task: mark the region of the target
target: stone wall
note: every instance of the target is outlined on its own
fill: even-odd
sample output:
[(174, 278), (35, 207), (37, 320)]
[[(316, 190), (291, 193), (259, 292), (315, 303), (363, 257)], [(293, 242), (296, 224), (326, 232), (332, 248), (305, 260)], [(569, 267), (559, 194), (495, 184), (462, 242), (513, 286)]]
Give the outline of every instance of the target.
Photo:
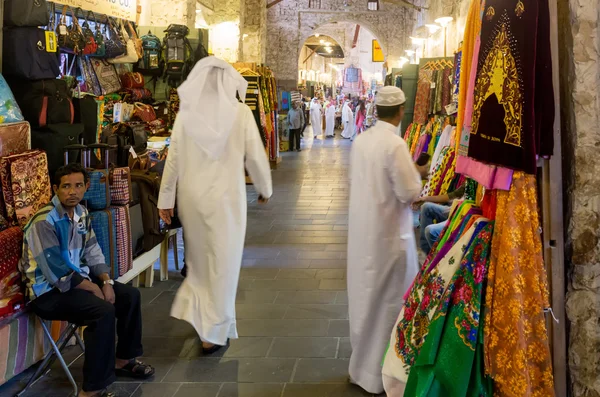
[(319, 27), (336, 22), (348, 22), (357, 23), (371, 31), (378, 39), (383, 48), (384, 52), (389, 59), (398, 59), (403, 55), (405, 50), (410, 43), (408, 37), (412, 31), (417, 17), (417, 12), (412, 8), (393, 4), (381, 1), (381, 11), (366, 11), (366, 1), (348, 0), (349, 7), (344, 7), (344, 0), (321, 0), (321, 9), (308, 9), (308, 0), (285, 0), (267, 10), (267, 43), (266, 62), (273, 70), (283, 84), (292, 87), (296, 84), (298, 65), (298, 57), (302, 46), (307, 38), (315, 33), (319, 33)]
[(241, 24), (242, 45), (240, 59), (243, 62), (254, 62), (264, 64), (266, 59), (267, 29), (267, 25), (266, 21), (267, 15), (267, 0), (245, 0), (242, 7)]
[(579, 397), (600, 396), (600, 320), (600, 159), (597, 154), (600, 143), (600, 63), (599, 18), (600, 2), (596, 0), (559, 0), (559, 20), (562, 138), (566, 205), (565, 212), (565, 224), (569, 226), (566, 235), (566, 262), (570, 276), (567, 299), (567, 314), (570, 321), (569, 350), (569, 362), (573, 395)]
[(194, 29), (195, 19), (196, 2), (189, 0), (141, 0), (140, 3), (142, 8), (142, 12), (140, 18), (140, 26), (149, 27), (165, 27), (171, 24), (180, 24), (187, 25), (190, 29)]
[[(445, 16), (450, 16), (455, 19), (447, 26), (447, 56), (453, 56), (454, 52), (459, 48), (460, 43), (463, 39), (467, 15), (470, 4), (470, 0), (430, 0), (428, 3), (428, 9), (423, 12), (422, 24), (434, 23), (435, 19)], [(441, 29), (429, 38), (426, 48), (426, 57), (440, 57), (444, 55), (444, 31)]]

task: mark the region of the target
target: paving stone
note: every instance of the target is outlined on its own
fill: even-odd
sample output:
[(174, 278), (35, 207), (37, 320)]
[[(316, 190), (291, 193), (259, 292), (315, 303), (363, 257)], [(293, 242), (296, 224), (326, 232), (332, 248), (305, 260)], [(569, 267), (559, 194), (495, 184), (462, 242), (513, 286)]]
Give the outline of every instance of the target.
[(217, 383), (182, 383), (179, 389), (174, 397), (216, 397), (223, 384)]
[(349, 324), (349, 320), (331, 320), (329, 326), (327, 336), (336, 337), (334, 336), (341, 337), (350, 337)]
[(274, 303), (278, 295), (278, 291), (269, 291), (247, 290), (237, 291), (236, 302), (239, 303), (266, 303), (264, 304)]
[(170, 397), (174, 396), (181, 386), (181, 383), (156, 383), (152, 384), (143, 384), (133, 393), (132, 397)]
[(347, 289), (347, 281), (344, 279), (321, 279), (320, 282), (319, 289), (324, 290), (335, 290), (342, 291)]
[(319, 260), (311, 260), (309, 268), (336, 269), (347, 269), (347, 261), (344, 259), (336, 259), (330, 260), (324, 259), (326, 260), (317, 259)]
[(362, 390), (358, 387), (345, 382), (344, 384), (287, 384), (282, 397), (360, 397), (371, 397), (372, 395)]
[(335, 303), (338, 293), (331, 291), (280, 291), (275, 303), (280, 304), (290, 303), (299, 304), (331, 304)]
[(347, 291), (341, 291), (337, 293), (337, 298), (336, 296), (335, 304), (348, 304), (348, 295)]
[(236, 304), (236, 316), (238, 320), (243, 319), (283, 319), (285, 315), (288, 308), (288, 305), (266, 304), (258, 304), (251, 303), (247, 304)]
[(239, 359), (201, 358), (190, 360), (179, 360), (166, 377), (164, 381), (169, 382), (245, 382), (283, 383), (290, 381), (291, 376), (295, 365), (295, 359), (265, 358), (241, 358)]
[(350, 342), (350, 338), (344, 337), (340, 338), (337, 358), (345, 359), (349, 359), (351, 355), (352, 351), (351, 343)]
[(278, 275), (277, 274), (277, 279), (314, 279), (317, 273), (317, 270), (307, 269), (281, 269)]
[[(297, 320), (237, 320), (237, 326), (239, 335), (243, 337), (252, 336), (292, 337), (296, 336), (301, 337), (313, 337), (326, 336), (330, 333), (341, 333), (342, 325), (337, 326), (341, 328), (331, 328), (328, 320), (321, 320), (299, 319)], [(329, 335), (330, 336), (349, 336), (347, 335)]]
[(333, 305), (311, 304), (292, 304), (287, 311), (284, 318), (289, 319), (348, 319), (348, 305)]
[(240, 274), (240, 280), (247, 279), (253, 280), (260, 279), (269, 279), (271, 280), (276, 278), (279, 272), (279, 269), (261, 268), (242, 268)]
[(343, 383), (347, 381), (349, 360), (343, 359), (300, 359), (295, 372), (293, 383), (301, 383), (305, 382), (314, 383), (318, 382), (329, 383)]
[(345, 269), (325, 269), (321, 270), (317, 270), (315, 278), (320, 279), (346, 279), (346, 275), (347, 273)]
[[(266, 356), (273, 342), (273, 338), (263, 337), (247, 337), (243, 338), (230, 340), (228, 346), (206, 357), (213, 358), (217, 357), (234, 358), (261, 358)], [(185, 358), (191, 359), (196, 358), (205, 357), (202, 348), (202, 343), (200, 339), (196, 339), (194, 344)]]
[(275, 338), (273, 345), (269, 353), (269, 357), (302, 358), (335, 358), (338, 344), (338, 338), (288, 338)]
[(274, 290), (278, 291), (293, 290), (314, 290), (319, 289), (320, 280), (312, 279), (299, 279), (295, 280), (291, 279), (284, 279), (282, 280), (255, 280), (252, 285), (251, 289), (256, 290)]
[(145, 357), (186, 357), (196, 342), (197, 338), (193, 337), (189, 338), (165, 337), (156, 337), (144, 336), (142, 341)]
[(219, 397), (280, 397), (284, 386), (284, 384), (263, 383), (225, 383), (218, 396)]

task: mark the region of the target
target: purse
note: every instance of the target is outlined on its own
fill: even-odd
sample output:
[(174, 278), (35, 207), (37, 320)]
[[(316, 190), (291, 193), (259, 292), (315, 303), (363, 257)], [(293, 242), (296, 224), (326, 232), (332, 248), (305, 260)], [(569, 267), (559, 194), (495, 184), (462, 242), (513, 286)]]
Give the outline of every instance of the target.
[(145, 84), (144, 77), (141, 73), (137, 72), (127, 72), (121, 76), (121, 80), (123, 88), (128, 89), (140, 89), (144, 88)]
[(101, 89), (102, 95), (105, 95), (117, 92), (121, 89), (121, 83), (115, 68), (114, 65), (110, 64), (106, 60), (97, 58), (92, 58), (91, 61), (92, 66), (100, 87)]
[(97, 49), (95, 53), (89, 56), (98, 57), (106, 57), (106, 49), (105, 38), (101, 30), (101, 24), (98, 23), (94, 13), (90, 11), (88, 14), (88, 18), (91, 13), (94, 18), (95, 25), (95, 29), (94, 38), (97, 45)]
[(50, 23), (46, 0), (4, 0), (4, 27), (11, 27), (18, 26), (25, 27), (32, 27), (45, 26)]
[(139, 102), (135, 102), (134, 105), (134, 111), (133, 116), (138, 118), (144, 122), (148, 123), (156, 120), (156, 115), (154, 109), (151, 105), (147, 105)]
[(82, 26), (82, 30), (85, 40), (85, 46), (83, 50), (83, 55), (95, 55), (98, 49), (98, 46), (95, 39), (94, 32), (90, 29), (88, 20), (86, 15), (85, 21)]
[(114, 27), (111, 21), (111, 17), (107, 17), (107, 22), (108, 22), (105, 26), (105, 38), (106, 36), (105, 45), (105, 58), (114, 58), (119, 57), (126, 53), (127, 49), (126, 43), (123, 40), (119, 33)]
[(137, 53), (134, 41), (130, 38), (125, 29), (122, 20), (121, 23), (121, 36), (125, 40), (126, 44), (126, 52), (124, 55), (114, 58), (108, 59), (108, 63), (118, 64), (137, 63), (139, 59)]
[(141, 38), (140, 39), (135, 29), (129, 20), (127, 22), (127, 27), (128, 25), (130, 32), (131, 30), (131, 37), (134, 43), (136, 51), (138, 58), (139, 59), (143, 58), (144, 53), (143, 48), (143, 42)]
[(78, 54), (82, 53), (86, 45), (86, 41), (76, 16), (74, 12), (72, 12), (72, 24), (67, 27), (66, 20), (68, 6), (64, 6), (60, 19), (60, 21), (56, 29), (57, 39), (60, 48), (65, 52), (74, 54)]
[(83, 81), (80, 86), (81, 91), (92, 94), (96, 96), (102, 96), (102, 89), (99, 83), (93, 68), (92, 64), (92, 60), (88, 57), (78, 57), (78, 60), (81, 73), (83, 77)]

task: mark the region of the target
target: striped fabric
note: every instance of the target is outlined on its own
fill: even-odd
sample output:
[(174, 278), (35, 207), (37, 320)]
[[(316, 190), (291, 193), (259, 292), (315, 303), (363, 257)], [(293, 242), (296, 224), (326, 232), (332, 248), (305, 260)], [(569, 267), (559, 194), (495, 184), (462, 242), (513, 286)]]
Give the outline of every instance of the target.
[(109, 207), (111, 203), (110, 191), (107, 174), (107, 171), (103, 170), (97, 170), (89, 172), (90, 186), (86, 192), (83, 199), (87, 201), (87, 206), (90, 211), (94, 211), (103, 210)]
[(131, 190), (131, 186), (130, 171), (129, 167), (125, 167), (121, 168), (115, 168), (110, 171), (110, 182), (111, 204), (114, 206), (128, 205), (130, 202)]
[(122, 276), (133, 268), (133, 259), (131, 231), (129, 208), (128, 206), (115, 207), (117, 206), (109, 208), (115, 212), (113, 212), (115, 216), (114, 221), (116, 225), (116, 242), (118, 262), (118, 277)]
[[(42, 359), (47, 352), (51, 349), (49, 342), (45, 339), (40, 323), (41, 319), (31, 312), (27, 312), (20, 315), (9, 323), (5, 325), (0, 325), (0, 385), (5, 383), (15, 376), (21, 373)], [(66, 322), (52, 322), (49, 328), (53, 338), (56, 341), (67, 326)]]
[(91, 212), (90, 214), (92, 226), (95, 233), (99, 245), (105, 258), (107, 264), (110, 268), (110, 274), (111, 279), (117, 279), (119, 276), (119, 272), (117, 251), (117, 230), (115, 218), (116, 209), (110, 208), (106, 210)]

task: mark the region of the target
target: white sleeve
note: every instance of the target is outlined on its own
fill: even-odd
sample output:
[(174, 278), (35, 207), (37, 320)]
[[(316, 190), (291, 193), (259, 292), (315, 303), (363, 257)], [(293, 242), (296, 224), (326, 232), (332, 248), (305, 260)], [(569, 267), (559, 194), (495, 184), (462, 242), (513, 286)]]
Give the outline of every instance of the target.
[(179, 160), (178, 155), (178, 139), (183, 132), (180, 117), (176, 117), (171, 137), (171, 141), (167, 158), (161, 182), (161, 186), (158, 203), (158, 209), (172, 209), (175, 207), (178, 176), (178, 164)]
[(415, 166), (405, 143), (403, 142), (392, 149), (387, 162), (389, 175), (396, 196), (399, 201), (403, 203), (411, 203), (418, 198), (422, 190), (422, 184), (420, 175)]
[(260, 195), (265, 198), (270, 198), (273, 192), (270, 165), (254, 118), (249, 108), (244, 105), (244, 111), (248, 114), (245, 118), (245, 165), (255, 188)]

